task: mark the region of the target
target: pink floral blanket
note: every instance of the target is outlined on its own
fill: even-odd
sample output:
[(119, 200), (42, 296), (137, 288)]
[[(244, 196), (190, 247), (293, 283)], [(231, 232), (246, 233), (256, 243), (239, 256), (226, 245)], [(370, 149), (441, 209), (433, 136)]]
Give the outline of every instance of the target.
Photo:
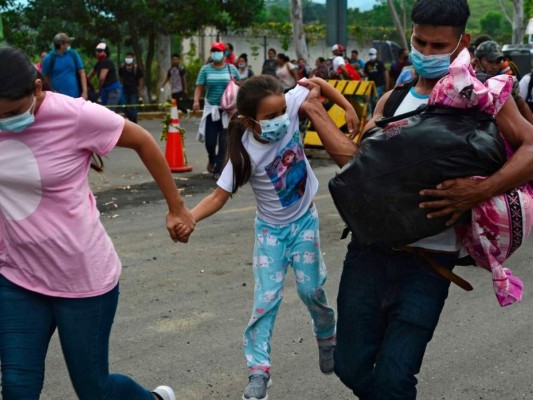
[[(527, 184), (476, 205), (472, 210), (471, 225), (456, 227), (457, 233), (467, 253), (475, 260), (477, 265), (491, 271), (494, 290), (499, 304), (504, 307), (522, 299), (523, 283), (519, 278), (513, 275), (511, 269), (503, 267), (503, 264), (526, 239), (530, 233), (533, 222), (533, 188)], [(430, 97), (429, 104), (434, 104), (463, 109), (476, 107), (492, 115), (496, 115), (510, 96), (514, 77), (506, 75), (491, 77), (484, 84), (477, 79), (471, 66), (469, 53), (465, 48), (452, 63), (449, 70), (450, 74), (442, 78), (435, 86)], [(512, 148), (502, 135), (507, 151), (508, 158), (513, 154)], [(483, 177), (473, 177), (473, 179), (486, 179)]]

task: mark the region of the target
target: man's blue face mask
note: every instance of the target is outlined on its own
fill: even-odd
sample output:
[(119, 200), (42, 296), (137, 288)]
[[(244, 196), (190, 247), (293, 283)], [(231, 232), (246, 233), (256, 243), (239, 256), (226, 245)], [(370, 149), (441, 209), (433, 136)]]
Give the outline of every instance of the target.
[(451, 55), (458, 49), (462, 36), (462, 34), (455, 48), (451, 53), (438, 54), (425, 56), (413, 46), (411, 36), (411, 50), (409, 57), (416, 71), (421, 77), (429, 79), (437, 79), (447, 74), (451, 63)]

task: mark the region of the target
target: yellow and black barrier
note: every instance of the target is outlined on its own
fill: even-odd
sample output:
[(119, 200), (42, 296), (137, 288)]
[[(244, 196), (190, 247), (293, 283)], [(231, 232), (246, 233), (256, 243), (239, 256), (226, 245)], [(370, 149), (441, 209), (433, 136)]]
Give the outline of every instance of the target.
[[(354, 141), (357, 141), (359, 136), (362, 132), (368, 120), (371, 97), (373, 96), (377, 97), (377, 93), (374, 81), (329, 80), (328, 83), (345, 96), (354, 108), (360, 121), (360, 124)], [(329, 115), (339, 129), (348, 135), (348, 131), (345, 117), (345, 113), (343, 109), (337, 105), (331, 102), (323, 103)], [(317, 148), (323, 146), (317, 133), (310, 122), (304, 138), (304, 146)]]

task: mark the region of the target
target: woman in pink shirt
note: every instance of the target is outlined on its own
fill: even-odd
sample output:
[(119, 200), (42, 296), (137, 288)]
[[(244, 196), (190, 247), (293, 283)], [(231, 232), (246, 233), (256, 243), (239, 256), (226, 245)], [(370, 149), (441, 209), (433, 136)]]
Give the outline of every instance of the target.
[(100, 220), (95, 200), (88, 183), (89, 167), (96, 167), (93, 155), (104, 156), (116, 146), (131, 148), (136, 151), (161, 189), (169, 208), (165, 223), (173, 241), (186, 241), (195, 224), (179, 194), (162, 153), (149, 133), (139, 126), (96, 104), (43, 90), (43, 84), (27, 56), (19, 50), (4, 46), (0, 51), (0, 181), (0, 357), (3, 400), (38, 399), (43, 386), (45, 357), (51, 336), (57, 327), (64, 356), (75, 391), (80, 399), (161, 400), (176, 400), (172, 390), (164, 385), (150, 392), (127, 376), (109, 373), (108, 364), (109, 337), (118, 301), (121, 264), (113, 245)]

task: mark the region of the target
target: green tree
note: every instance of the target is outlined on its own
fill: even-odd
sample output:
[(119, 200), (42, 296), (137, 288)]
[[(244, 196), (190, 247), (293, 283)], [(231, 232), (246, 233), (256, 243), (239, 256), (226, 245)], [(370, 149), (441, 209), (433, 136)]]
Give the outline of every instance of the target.
[(512, 29), (511, 25), (507, 19), (499, 12), (489, 11), (480, 20), (480, 25), (481, 33), (489, 33), (493, 40), (499, 43), (510, 43), (512, 35)]

